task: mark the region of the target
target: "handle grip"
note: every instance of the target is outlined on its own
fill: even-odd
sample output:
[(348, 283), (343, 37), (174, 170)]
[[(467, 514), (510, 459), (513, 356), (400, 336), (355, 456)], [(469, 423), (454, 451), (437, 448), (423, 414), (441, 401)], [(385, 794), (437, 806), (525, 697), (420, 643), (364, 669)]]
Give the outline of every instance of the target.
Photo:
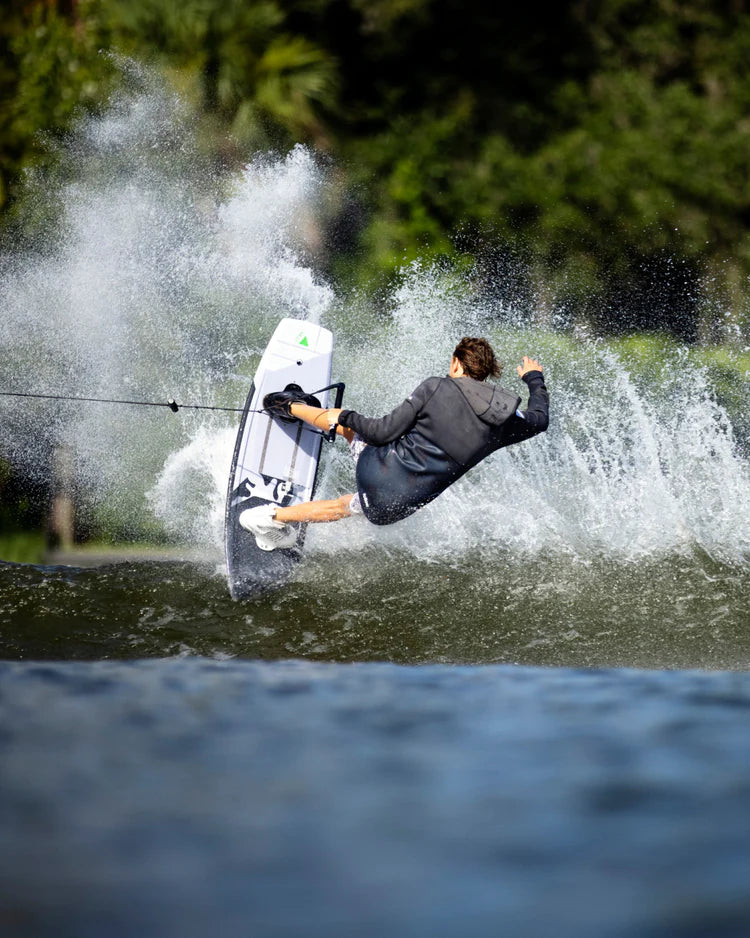
[[(331, 390), (335, 388), (336, 392), (333, 409), (340, 409), (342, 404), (345, 387), (345, 382), (337, 382), (317, 390), (312, 393), (316, 395), (323, 392)], [(334, 442), (336, 434), (335, 427), (331, 430), (321, 435), (329, 442)]]

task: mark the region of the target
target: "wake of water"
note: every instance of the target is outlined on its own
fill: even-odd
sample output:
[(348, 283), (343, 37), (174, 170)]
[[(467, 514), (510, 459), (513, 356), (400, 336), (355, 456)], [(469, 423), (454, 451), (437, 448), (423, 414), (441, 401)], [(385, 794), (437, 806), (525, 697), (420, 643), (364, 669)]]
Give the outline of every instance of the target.
[[(2, 260), (2, 319), (0, 323), (0, 383), (3, 389), (79, 395), (212, 402), (234, 405), (244, 400), (253, 365), (278, 319), (284, 315), (318, 320), (332, 302), (332, 290), (295, 258), (303, 240), (302, 221), (310, 216), (323, 179), (310, 153), (298, 147), (282, 160), (256, 159), (236, 178), (228, 180), (203, 168), (179, 100), (153, 91), (123, 97), (103, 117), (83, 123), (62, 149), (60, 178), (30, 194), (43, 206), (58, 202), (62, 219), (56, 243), (42, 251), (6, 254)], [(222, 444), (226, 423), (184, 416), (174, 421), (143, 411), (75, 405), (23, 404), (3, 401), (0, 452), (30, 472), (49, 473), (48, 448), (66, 442), (75, 453), (80, 505), (134, 532), (151, 518), (152, 506), (174, 528), (172, 506), (159, 504), (159, 486), (150, 505), (144, 494), (155, 485), (167, 455), (185, 445), (221, 449), (218, 459), (228, 463), (230, 444)], [(190, 476), (203, 473), (206, 488), (215, 485), (203, 452), (190, 469)]]
[[(487, 559), (507, 551), (518, 557), (546, 553), (588, 562), (600, 557), (629, 561), (651, 555), (704, 551), (720, 561), (740, 564), (750, 551), (750, 476), (727, 415), (716, 400), (707, 377), (679, 351), (645, 382), (633, 374), (605, 344), (581, 334), (568, 341), (534, 326), (533, 309), (497, 306), (475, 291), (471, 280), (419, 263), (404, 270), (399, 283), (377, 312), (362, 297), (338, 295), (310, 266), (309, 254), (319, 236), (315, 207), (329, 183), (312, 153), (298, 146), (284, 157), (258, 157), (231, 180), (203, 168), (179, 101), (153, 89), (123, 97), (104, 116), (84, 122), (62, 148), (60, 180), (37, 189), (37, 200), (60, 203), (62, 220), (58, 242), (44, 252), (7, 254), (2, 260), (4, 317), (0, 323), (0, 383), (2, 389), (186, 400), (240, 405), (265, 343), (282, 315), (322, 322), (336, 333), (335, 377), (348, 383), (348, 405), (372, 414), (386, 413), (428, 374), (445, 374), (452, 349), (463, 334), (486, 334), (508, 363), (504, 384), (520, 388), (513, 365), (524, 353), (542, 358), (552, 397), (552, 423), (545, 437), (493, 456), (419, 514), (391, 528), (374, 529), (361, 519), (312, 529), (307, 538), (312, 556), (323, 560), (373, 544), (428, 562), (451, 563), (478, 549)], [(49, 472), (48, 449), (67, 442), (75, 454), (79, 505), (100, 527), (133, 535), (161, 532), (204, 547), (208, 557), (220, 555), (224, 492), (236, 427), (229, 416), (152, 413), (74, 405), (25, 404), (0, 402), (0, 453), (30, 471)], [(318, 495), (326, 497), (354, 488), (354, 472), (341, 445), (326, 450)]]

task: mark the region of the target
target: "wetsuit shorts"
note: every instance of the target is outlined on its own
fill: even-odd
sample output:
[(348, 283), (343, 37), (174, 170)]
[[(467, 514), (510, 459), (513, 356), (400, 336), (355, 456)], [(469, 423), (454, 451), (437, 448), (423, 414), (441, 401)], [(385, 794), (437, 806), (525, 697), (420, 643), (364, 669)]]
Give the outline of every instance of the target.
[[(349, 445), (350, 453), (356, 466), (361, 454), (367, 445), (363, 439), (359, 435), (355, 433)], [(355, 493), (352, 497), (349, 506), (351, 513), (357, 515), (363, 514), (363, 509), (359, 493)]]

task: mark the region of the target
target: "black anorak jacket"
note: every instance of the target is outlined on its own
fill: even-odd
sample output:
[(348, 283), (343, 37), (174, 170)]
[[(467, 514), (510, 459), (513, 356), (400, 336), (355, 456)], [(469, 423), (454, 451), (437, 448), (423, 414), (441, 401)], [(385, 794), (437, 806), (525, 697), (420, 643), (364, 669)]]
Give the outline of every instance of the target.
[(339, 419), (340, 425), (353, 429), (367, 444), (357, 462), (357, 485), (364, 513), (371, 522), (382, 525), (401, 520), (432, 500), (470, 469), (496, 450), (532, 437), (547, 429), (549, 397), (541, 371), (532, 371), (523, 376), (531, 394), (526, 411), (519, 411), (520, 399), (503, 388), (467, 377), (431, 377), (422, 382), (405, 401), (383, 418), (367, 418), (352, 410), (342, 410)]

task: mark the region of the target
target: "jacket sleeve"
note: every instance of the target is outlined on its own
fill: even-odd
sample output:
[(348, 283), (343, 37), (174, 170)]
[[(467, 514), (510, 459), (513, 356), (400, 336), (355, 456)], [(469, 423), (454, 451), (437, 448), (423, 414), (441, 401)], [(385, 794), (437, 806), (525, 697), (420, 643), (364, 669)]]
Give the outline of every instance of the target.
[(527, 408), (523, 413), (525, 421), (537, 432), (543, 432), (548, 428), (549, 420), (549, 396), (542, 372), (538, 371), (527, 372), (523, 379), (529, 388), (530, 396)]
[(538, 371), (527, 372), (523, 379), (529, 388), (530, 396), (526, 410), (512, 418), (507, 429), (504, 445), (508, 445), (528, 439), (546, 430), (549, 423), (549, 396), (542, 372)]
[(403, 402), (390, 413), (380, 418), (368, 418), (353, 410), (342, 410), (339, 419), (339, 424), (354, 430), (367, 444), (382, 445), (393, 441), (406, 434), (415, 424), (420, 410), (433, 394), (437, 384), (433, 387), (431, 383), (436, 379), (429, 379), (424, 382)]

